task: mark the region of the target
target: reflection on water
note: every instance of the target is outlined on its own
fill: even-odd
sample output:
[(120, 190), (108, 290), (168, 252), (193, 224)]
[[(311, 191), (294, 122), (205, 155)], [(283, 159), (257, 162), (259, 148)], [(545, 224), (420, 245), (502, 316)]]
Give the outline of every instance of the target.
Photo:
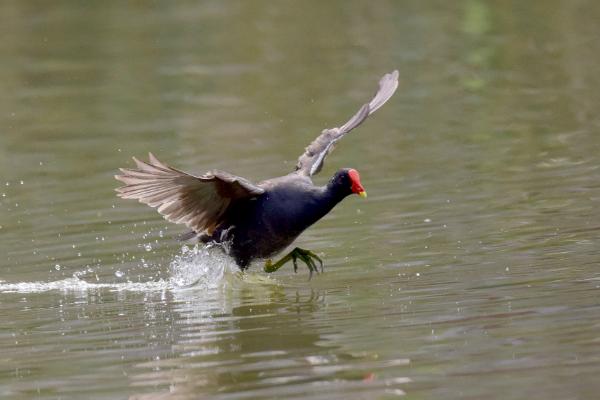
[[(293, 397), (310, 395), (317, 398), (331, 398), (332, 391), (341, 390), (350, 398), (362, 398), (367, 392), (374, 396), (378, 392), (402, 393), (400, 385), (409, 381), (409, 378), (376, 379), (376, 374), (385, 369), (397, 370), (409, 364), (407, 359), (379, 359), (377, 354), (350, 354), (339, 350), (335, 343), (328, 343), (311, 328), (312, 318), (302, 318), (302, 313), (316, 313), (328, 302), (323, 292), (297, 290), (291, 299), (280, 286), (265, 286), (253, 284), (237, 288), (228, 293), (209, 292), (202, 295), (189, 291), (173, 293), (175, 328), (170, 334), (171, 350), (178, 357), (163, 359), (158, 358), (135, 365), (141, 371), (130, 376), (132, 387), (145, 388), (156, 386), (163, 389), (152, 393), (140, 394), (138, 398), (196, 398), (201, 394), (220, 393), (216, 398), (261, 398), (279, 396), (281, 392)], [(333, 336), (342, 332), (330, 332)], [(315, 382), (318, 387), (311, 388)]]
[[(590, 1), (509, 3), (474, 0), (440, 3), (411, 1), (351, 2), (164, 2), (160, 3), (7, 1), (0, 4), (0, 255), (0, 397), (17, 399), (300, 398), (416, 398), (587, 399), (596, 397), (600, 369), (599, 332), (600, 151), (598, 4)], [(299, 238), (298, 245), (317, 251), (326, 261), (325, 273), (307, 282), (307, 271), (284, 268), (268, 278), (257, 265), (242, 275), (217, 251), (190, 247), (185, 253), (173, 238), (182, 231), (140, 204), (118, 200), (114, 194), (116, 167), (151, 151), (180, 169), (200, 173), (216, 167), (257, 181), (291, 171), (298, 155), (322, 129), (342, 123), (371, 92), (377, 78), (396, 67), (400, 72), (400, 90), (378, 115), (340, 142), (315, 182), (323, 184), (338, 167), (357, 167), (370, 198), (350, 198)]]
[[(122, 376), (123, 382), (110, 382), (100, 379), (109, 391), (124, 385), (132, 390), (131, 398), (195, 398), (204, 394), (219, 398), (259, 398), (279, 396), (282, 392), (289, 396), (310, 396), (317, 398), (330, 398), (332, 391), (339, 391), (349, 398), (361, 398), (381, 394), (403, 395), (402, 385), (411, 381), (407, 376), (389, 376), (394, 371), (402, 372), (410, 360), (390, 358), (390, 354), (359, 351), (346, 353), (336, 342), (336, 337), (344, 337), (347, 333), (328, 328), (325, 336), (314, 329), (318, 313), (345, 312), (346, 305), (329, 300), (327, 291), (303, 287), (295, 288), (252, 274), (230, 273), (226, 264), (221, 264), (221, 275), (203, 269), (209, 263), (218, 271), (222, 256), (212, 256), (204, 250), (188, 250), (176, 257), (174, 279), (170, 282), (89, 283), (76, 277), (54, 282), (24, 282), (13, 284), (1, 283), (0, 289), (7, 296), (60, 291), (49, 298), (58, 303), (44, 311), (44, 321), (38, 328), (13, 334), (14, 347), (4, 349), (7, 364), (21, 363), (21, 367), (14, 372), (21, 378), (33, 377), (40, 392), (51, 391), (55, 380), (62, 377), (64, 373), (39, 373), (33, 363), (40, 362), (53, 363), (52, 359), (21, 357), (19, 349), (44, 348), (42, 344), (32, 345), (38, 331), (41, 339), (74, 334), (80, 338), (72, 342), (69, 338), (60, 341), (61, 353), (85, 352), (88, 341), (132, 364), (128, 373)], [(38, 314), (24, 302), (20, 312)], [(79, 359), (82, 366), (93, 365), (99, 360)], [(145, 356), (144, 349), (153, 351), (151, 357)], [(72, 332), (72, 323), (78, 326), (76, 333)], [(89, 383), (94, 384), (94, 378), (89, 376)], [(55, 343), (45, 351), (53, 351)]]

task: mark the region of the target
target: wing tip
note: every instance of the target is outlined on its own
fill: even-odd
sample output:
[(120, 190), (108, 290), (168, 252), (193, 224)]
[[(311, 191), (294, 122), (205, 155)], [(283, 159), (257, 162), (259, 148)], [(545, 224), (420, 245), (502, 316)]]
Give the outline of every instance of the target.
[(162, 164), (158, 159), (152, 152), (148, 152), (148, 157), (151, 164), (157, 165), (161, 166)]
[(142, 170), (144, 169), (144, 165), (145, 163), (134, 156), (132, 156), (132, 158), (138, 169)]
[(377, 110), (381, 107), (393, 96), (397, 89), (399, 84), (398, 80), (399, 74), (398, 69), (386, 74), (380, 79), (379, 84), (379, 89), (375, 95), (369, 103), (370, 109), (370, 114), (374, 113)]
[(124, 195), (123, 190), (126, 187), (118, 187), (114, 189), (114, 190), (117, 194), (116, 193), (117, 197), (123, 198)]
[(382, 78), (381, 79), (382, 82), (389, 80), (393, 82), (397, 82), (399, 78), (399, 71), (400, 70), (396, 69), (391, 72), (384, 74)]
[[(116, 180), (121, 182), (126, 183), (125, 181), (126, 177), (123, 173), (123, 175), (121, 174), (115, 174), (114, 177)], [(125, 172), (124, 170), (123, 172)]]

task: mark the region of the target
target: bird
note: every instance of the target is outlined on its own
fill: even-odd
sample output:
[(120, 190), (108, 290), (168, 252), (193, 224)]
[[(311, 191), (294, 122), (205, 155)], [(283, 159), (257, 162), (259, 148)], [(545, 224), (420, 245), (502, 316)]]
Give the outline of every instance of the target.
[(292, 244), (301, 233), (331, 211), (338, 203), (351, 194), (367, 197), (357, 170), (352, 168), (340, 168), (325, 186), (316, 186), (311, 178), (321, 170), (325, 159), (340, 139), (360, 125), (391, 98), (398, 86), (398, 70), (386, 74), (379, 80), (378, 89), (370, 101), (366, 103), (343, 125), (323, 130), (319, 136), (306, 147), (304, 152), (298, 159), (295, 170), (286, 175), (254, 183), (247, 179), (221, 170), (212, 170), (202, 175), (196, 176), (172, 167), (162, 162), (150, 152), (148, 162), (133, 158), (137, 168), (120, 168), (120, 173), (114, 177), (125, 185), (116, 189), (117, 195), (124, 199), (135, 199), (154, 208), (170, 222), (186, 225), (190, 231), (181, 235), (180, 240), (191, 240), (209, 245), (217, 245), (234, 260), (238, 267), (243, 271), (255, 260), (265, 260), (263, 270), (268, 273), (275, 272), (291, 260), (296, 273), (298, 269), (298, 259), (308, 267), (310, 280), (314, 272), (323, 272), (323, 261), (314, 251), (296, 247), (275, 263), (271, 259)]

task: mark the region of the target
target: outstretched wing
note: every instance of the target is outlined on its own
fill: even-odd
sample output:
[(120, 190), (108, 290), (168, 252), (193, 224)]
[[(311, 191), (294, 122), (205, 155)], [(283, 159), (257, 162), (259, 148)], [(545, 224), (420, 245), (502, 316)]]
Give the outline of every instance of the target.
[(361, 124), (367, 117), (373, 113), (389, 100), (396, 90), (398, 86), (398, 71), (396, 70), (391, 73), (386, 74), (379, 80), (379, 88), (377, 92), (370, 102), (362, 106), (355, 115), (342, 126), (323, 130), (321, 134), (306, 148), (304, 153), (299, 158), (296, 167), (296, 171), (305, 175), (311, 176), (319, 172), (321, 169), (325, 158), (333, 149), (334, 144), (346, 134)]
[(151, 152), (148, 164), (133, 157), (138, 169), (119, 169), (123, 173), (114, 177), (126, 185), (116, 189), (119, 197), (126, 199), (135, 199), (154, 208), (168, 220), (172, 222), (184, 224), (196, 232), (206, 231), (210, 233), (223, 221), (223, 217), (231, 203), (236, 200), (258, 196), (264, 193), (264, 189), (243, 178), (221, 171), (212, 171), (197, 177), (168, 166), (159, 161)]

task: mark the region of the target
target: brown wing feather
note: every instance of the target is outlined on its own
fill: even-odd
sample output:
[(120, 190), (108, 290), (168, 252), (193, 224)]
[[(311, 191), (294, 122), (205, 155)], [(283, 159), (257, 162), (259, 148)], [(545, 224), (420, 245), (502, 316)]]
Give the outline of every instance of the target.
[(254, 197), (264, 193), (264, 189), (243, 178), (221, 171), (214, 170), (201, 176), (194, 176), (168, 166), (157, 159), (151, 152), (147, 163), (133, 158), (138, 169), (119, 169), (123, 173), (114, 177), (126, 185), (116, 189), (119, 197), (126, 199), (135, 199), (154, 208), (168, 220), (172, 222), (184, 224), (196, 232), (208, 231), (210, 233), (221, 223), (228, 208), (233, 201), (241, 199)]
[(363, 105), (353, 117), (351, 118), (342, 126), (323, 130), (321, 134), (306, 148), (304, 153), (299, 157), (296, 170), (300, 173), (311, 176), (317, 173), (321, 170), (325, 157), (332, 151), (336, 142), (353, 129), (360, 125), (367, 117), (373, 113), (389, 100), (396, 90), (398, 86), (398, 71), (396, 70), (391, 73), (386, 74), (379, 80), (379, 89), (369, 103)]

